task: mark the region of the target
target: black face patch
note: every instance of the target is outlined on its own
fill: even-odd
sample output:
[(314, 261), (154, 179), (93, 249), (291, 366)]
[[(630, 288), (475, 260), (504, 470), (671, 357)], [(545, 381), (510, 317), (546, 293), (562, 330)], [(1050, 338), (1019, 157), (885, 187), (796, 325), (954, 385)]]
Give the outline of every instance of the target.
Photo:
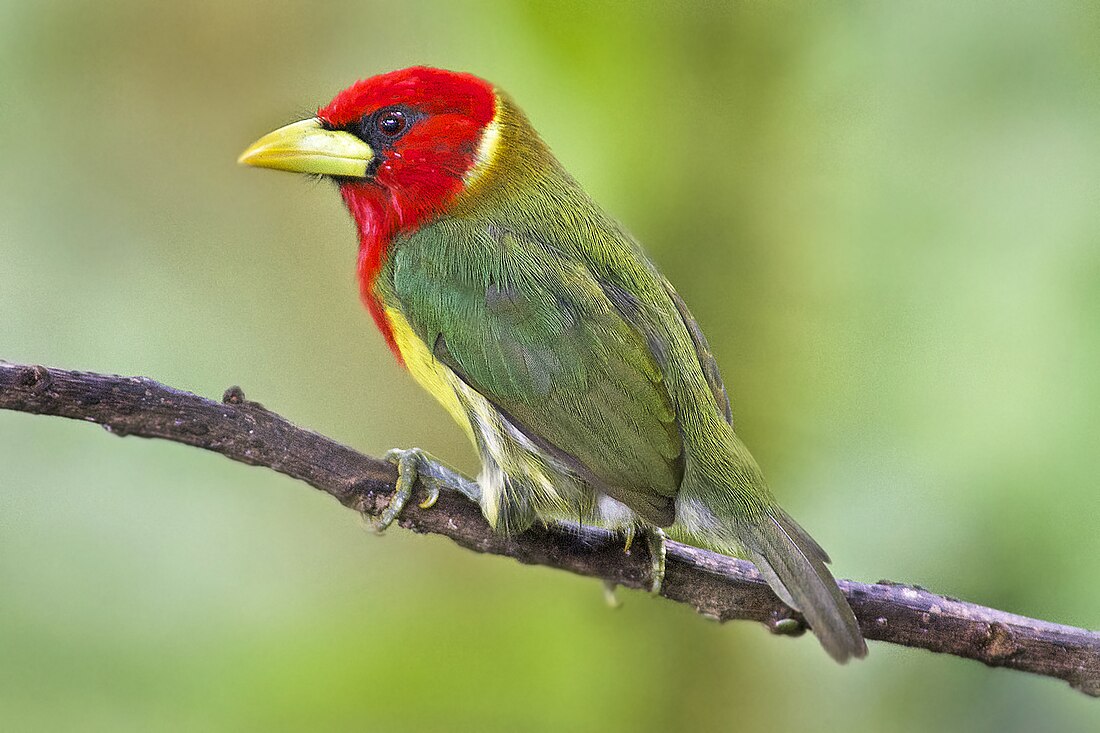
[(365, 141), (377, 154), (392, 148), (424, 115), (414, 110), (400, 106), (392, 106), (383, 108), (365, 116), (348, 127), (347, 131)]

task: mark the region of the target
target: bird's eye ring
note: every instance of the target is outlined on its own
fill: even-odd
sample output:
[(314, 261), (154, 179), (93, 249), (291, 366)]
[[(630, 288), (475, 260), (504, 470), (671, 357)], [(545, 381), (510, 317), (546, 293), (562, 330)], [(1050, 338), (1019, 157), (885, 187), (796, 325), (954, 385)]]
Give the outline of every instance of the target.
[(405, 130), (408, 124), (408, 120), (403, 112), (399, 110), (389, 110), (381, 115), (377, 121), (377, 129), (384, 135), (388, 137), (394, 138), (402, 134)]

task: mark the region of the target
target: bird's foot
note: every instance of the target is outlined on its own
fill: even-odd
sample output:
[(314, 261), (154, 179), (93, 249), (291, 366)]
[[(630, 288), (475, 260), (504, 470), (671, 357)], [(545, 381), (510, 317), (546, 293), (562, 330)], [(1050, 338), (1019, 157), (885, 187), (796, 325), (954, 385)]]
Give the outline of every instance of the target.
[(659, 527), (650, 527), (642, 530), (651, 562), (651, 569), (649, 592), (655, 596), (660, 595), (664, 580), (666, 565), (666, 535)]
[(392, 449), (385, 454), (385, 459), (397, 466), (398, 476), (394, 493), (386, 507), (376, 519), (371, 522), (372, 528), (377, 533), (383, 533), (402, 512), (411, 497), (418, 479), (428, 494), (418, 506), (425, 510), (435, 505), (442, 489), (454, 490), (479, 503), (481, 492), (477, 483), (441, 463), (419, 448), (407, 449)]
[(664, 582), (666, 555), (666, 535), (659, 527), (631, 527), (625, 530), (625, 539), (624, 552), (629, 552), (635, 538), (639, 533), (643, 536), (651, 563), (649, 592), (653, 595), (659, 595)]

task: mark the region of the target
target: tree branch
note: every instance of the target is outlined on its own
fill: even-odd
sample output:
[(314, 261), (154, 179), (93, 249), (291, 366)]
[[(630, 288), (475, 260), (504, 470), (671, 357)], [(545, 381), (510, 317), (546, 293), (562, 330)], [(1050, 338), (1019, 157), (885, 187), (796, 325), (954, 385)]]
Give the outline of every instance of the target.
[[(397, 476), (393, 465), (364, 455), (316, 433), (298, 427), (260, 405), (246, 400), (238, 388), (228, 389), (221, 404), (141, 377), (122, 377), (0, 362), (0, 408), (96, 422), (113, 434), (165, 439), (217, 452), (235, 461), (271, 468), (328, 493), (345, 506), (374, 517), (386, 507)], [(867, 638), (978, 660), (990, 666), (1004, 667), (1062, 679), (1087, 695), (1100, 696), (1100, 633), (1023, 617), (934, 594), (920, 588), (886, 582), (867, 584), (839, 581)], [(398, 523), (416, 532), (444, 535), (472, 551), (508, 556), (526, 564), (540, 564), (634, 588), (647, 588), (650, 563), (643, 542), (624, 553), (621, 537), (603, 530), (537, 526), (515, 537), (498, 536), (488, 527), (477, 506), (455, 492), (444, 492), (434, 508), (424, 510), (411, 500)], [(719, 620), (744, 619), (759, 621), (776, 633), (799, 633), (805, 628), (801, 617), (777, 599), (751, 563), (669, 541), (666, 576), (660, 595), (694, 608), (699, 614)]]

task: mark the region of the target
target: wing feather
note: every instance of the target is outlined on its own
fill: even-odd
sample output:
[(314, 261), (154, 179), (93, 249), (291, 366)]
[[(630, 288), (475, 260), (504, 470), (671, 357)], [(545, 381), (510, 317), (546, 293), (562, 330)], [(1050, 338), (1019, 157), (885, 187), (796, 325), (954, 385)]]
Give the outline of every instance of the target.
[(593, 477), (599, 488), (662, 526), (673, 521), (673, 499), (684, 476), (683, 447), (674, 409), (653, 351), (652, 339), (629, 322), (586, 265), (532, 239), (485, 228), (440, 225), (422, 230), (394, 251), (393, 286), (402, 309), (426, 344), (435, 344), (435, 356), (502, 411), (523, 432), (576, 464), (580, 474)]

